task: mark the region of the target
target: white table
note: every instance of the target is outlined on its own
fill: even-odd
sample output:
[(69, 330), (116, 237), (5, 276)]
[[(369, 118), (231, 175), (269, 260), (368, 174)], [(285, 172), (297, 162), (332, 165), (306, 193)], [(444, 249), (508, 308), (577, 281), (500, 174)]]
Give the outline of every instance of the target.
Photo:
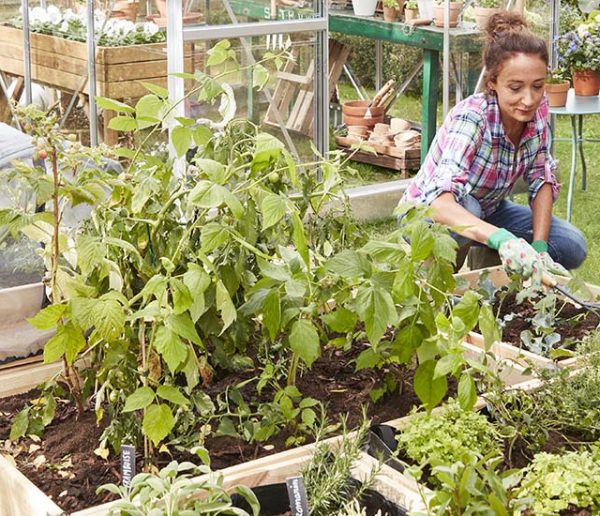
[(582, 164), (582, 190), (586, 189), (587, 172), (585, 159), (583, 149), (583, 115), (600, 115), (600, 96), (576, 96), (572, 87), (569, 91), (566, 106), (562, 107), (551, 107), (549, 110), (550, 114), (557, 115), (570, 115), (572, 132), (571, 139), (572, 146), (571, 155), (571, 167), (569, 181), (567, 201), (567, 221), (571, 221), (572, 201), (577, 162), (577, 147), (579, 146)]

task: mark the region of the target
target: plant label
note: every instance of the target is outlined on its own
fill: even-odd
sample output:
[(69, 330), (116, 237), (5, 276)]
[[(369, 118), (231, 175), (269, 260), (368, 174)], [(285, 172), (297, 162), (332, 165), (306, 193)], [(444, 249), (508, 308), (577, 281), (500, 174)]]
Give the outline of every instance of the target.
[(132, 479), (136, 473), (136, 458), (135, 447), (131, 445), (121, 445), (121, 465), (122, 483), (125, 487), (129, 487)]
[(286, 483), (292, 516), (308, 516), (309, 512), (308, 507), (307, 495), (304, 481), (302, 476), (298, 476), (294, 477), (286, 478)]

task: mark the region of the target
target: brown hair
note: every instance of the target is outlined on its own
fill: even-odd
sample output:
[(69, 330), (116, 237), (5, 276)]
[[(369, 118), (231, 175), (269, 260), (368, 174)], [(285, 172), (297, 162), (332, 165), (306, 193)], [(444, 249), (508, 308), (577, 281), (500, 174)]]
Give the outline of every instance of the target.
[(538, 56), (548, 66), (549, 56), (546, 42), (540, 37), (530, 31), (526, 21), (522, 16), (516, 13), (504, 11), (493, 15), (488, 21), (485, 31), (486, 40), (483, 56), (485, 68), (484, 84), (487, 90), (488, 83), (495, 81), (503, 64), (509, 59), (520, 53)]

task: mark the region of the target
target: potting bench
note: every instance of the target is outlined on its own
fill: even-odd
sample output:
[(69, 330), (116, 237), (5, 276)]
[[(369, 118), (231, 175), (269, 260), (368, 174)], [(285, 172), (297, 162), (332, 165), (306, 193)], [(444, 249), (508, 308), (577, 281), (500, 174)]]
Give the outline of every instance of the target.
[(600, 98), (598, 95), (592, 96), (576, 96), (572, 87), (569, 91), (566, 105), (562, 107), (551, 107), (549, 112), (554, 115), (570, 115), (572, 132), (571, 137), (572, 150), (571, 148), (571, 164), (567, 197), (567, 221), (571, 221), (572, 207), (572, 201), (575, 178), (577, 163), (577, 148), (579, 147), (582, 165), (582, 190), (586, 191), (587, 173), (587, 169), (583, 149), (583, 141), (597, 141), (599, 140), (583, 139), (583, 119), (584, 115), (596, 115), (600, 114)]
[[(359, 36), (380, 41), (388, 41), (394, 43), (423, 49), (423, 82), (422, 105), (422, 134), (421, 159), (423, 160), (436, 133), (437, 106), (439, 90), (440, 72), (439, 57), (443, 49), (444, 29), (433, 26), (421, 26), (415, 27), (397, 22), (386, 22), (377, 17), (357, 17), (350, 11), (332, 11), (329, 16), (329, 31), (355, 36)], [(481, 32), (473, 28), (457, 28), (450, 29), (451, 44), (454, 52), (462, 52), (470, 54), (479, 55), (481, 51)], [(467, 89), (472, 92), (474, 88), (474, 83), (468, 85)]]

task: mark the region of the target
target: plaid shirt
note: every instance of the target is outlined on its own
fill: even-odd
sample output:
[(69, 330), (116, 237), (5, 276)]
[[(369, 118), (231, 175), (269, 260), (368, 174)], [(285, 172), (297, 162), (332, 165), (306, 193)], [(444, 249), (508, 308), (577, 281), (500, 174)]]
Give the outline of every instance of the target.
[(500, 202), (509, 196), (517, 179), (522, 176), (528, 185), (530, 205), (542, 185), (550, 182), (554, 201), (557, 197), (560, 186), (555, 175), (557, 164), (550, 155), (548, 150), (547, 101), (543, 100), (536, 112), (534, 119), (525, 126), (518, 149), (514, 145), (507, 136), (501, 121), (500, 110), (495, 96), (481, 93), (473, 95), (456, 105), (448, 115), (443, 125), (439, 130), (420, 170), (403, 195), (402, 201), (430, 204), (443, 192), (451, 192), (459, 204), (465, 196), (470, 195), (478, 199), (485, 217), (493, 213)]

